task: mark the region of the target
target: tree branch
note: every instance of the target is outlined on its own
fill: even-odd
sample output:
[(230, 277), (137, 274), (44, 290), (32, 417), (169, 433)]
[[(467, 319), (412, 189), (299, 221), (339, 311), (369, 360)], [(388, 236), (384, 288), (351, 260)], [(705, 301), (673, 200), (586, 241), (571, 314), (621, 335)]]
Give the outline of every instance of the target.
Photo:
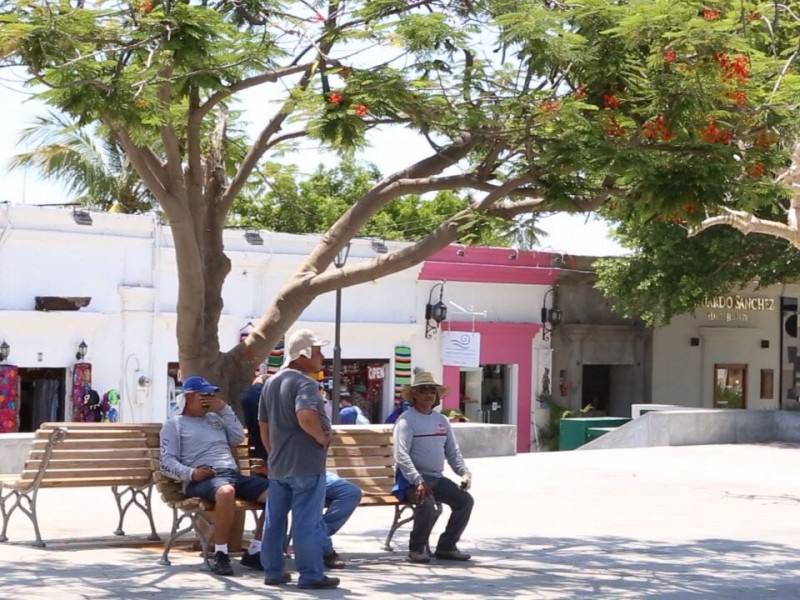
[(796, 227), (791, 227), (782, 223), (758, 218), (746, 212), (721, 207), (726, 214), (706, 218), (702, 223), (689, 229), (688, 234), (691, 238), (714, 226), (725, 225), (731, 226), (746, 235), (753, 233), (762, 234), (784, 239), (800, 250), (800, 233)]

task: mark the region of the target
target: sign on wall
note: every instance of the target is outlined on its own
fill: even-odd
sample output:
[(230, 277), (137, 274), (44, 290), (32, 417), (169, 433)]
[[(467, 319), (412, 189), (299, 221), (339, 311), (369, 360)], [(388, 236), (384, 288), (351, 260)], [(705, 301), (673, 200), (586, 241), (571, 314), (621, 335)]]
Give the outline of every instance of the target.
[(441, 352), (442, 364), (445, 366), (476, 367), (480, 367), (480, 334), (475, 332), (446, 331), (442, 331), (440, 335), (441, 341)]

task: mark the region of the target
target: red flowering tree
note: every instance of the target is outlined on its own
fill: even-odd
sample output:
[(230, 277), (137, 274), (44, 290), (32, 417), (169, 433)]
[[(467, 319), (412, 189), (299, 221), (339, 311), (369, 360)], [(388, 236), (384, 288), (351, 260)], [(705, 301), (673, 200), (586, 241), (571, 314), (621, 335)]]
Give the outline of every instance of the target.
[[(24, 65), (47, 103), (86, 123), (101, 123), (117, 142), (169, 220), (175, 240), (179, 277), (177, 334), (182, 368), (234, 384), (246, 376), (317, 295), (403, 270), (488, 221), (541, 212), (605, 210), (620, 220), (681, 220), (700, 227), (705, 217), (771, 206), (789, 197), (785, 183), (775, 178), (789, 163), (797, 97), (794, 25), (780, 4), (764, 9), (757, 4), (588, 0), (577, 4), (523, 0), (333, 0), (329, 2), (131, 0), (129, 5), (108, 1), (28, 0), (0, 5), (0, 65)], [(430, 143), (430, 155), (408, 163), (399, 153), (397, 170), (382, 179), (339, 218), (268, 308), (249, 338), (231, 349), (220, 348), (216, 327), (222, 307), (221, 289), (231, 264), (223, 252), (221, 233), (231, 207), (256, 167), (302, 138), (345, 153), (365, 146), (376, 126), (412, 129)], [(335, 255), (377, 211), (404, 195), (469, 189), (475, 202), (430, 227), (428, 234), (408, 247), (354, 267), (329, 269)], [(246, 144), (232, 133), (237, 95), (257, 87), (265, 88), (265, 118), (260, 133)]]

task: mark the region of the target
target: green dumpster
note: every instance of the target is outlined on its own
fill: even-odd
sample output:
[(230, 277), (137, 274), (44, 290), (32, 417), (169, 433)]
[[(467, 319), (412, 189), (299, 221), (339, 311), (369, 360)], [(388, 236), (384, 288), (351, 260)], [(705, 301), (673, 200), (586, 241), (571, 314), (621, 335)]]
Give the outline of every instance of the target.
[(561, 420), (559, 424), (559, 438), (560, 442), (559, 447), (560, 450), (572, 450), (577, 448), (590, 441), (588, 429), (593, 428), (615, 428), (630, 421), (630, 418), (612, 417), (583, 417), (581, 418), (566, 418)]

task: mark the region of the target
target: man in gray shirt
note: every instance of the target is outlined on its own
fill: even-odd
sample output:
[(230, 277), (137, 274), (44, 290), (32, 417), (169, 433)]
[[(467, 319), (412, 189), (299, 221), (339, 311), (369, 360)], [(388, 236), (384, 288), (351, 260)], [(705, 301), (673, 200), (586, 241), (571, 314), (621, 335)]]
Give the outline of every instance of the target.
[(323, 359), (321, 347), (328, 342), (317, 339), (311, 330), (303, 329), (295, 332), (287, 339), (285, 361), (280, 371), (269, 379), (262, 390), (259, 407), (259, 426), (262, 441), (268, 452), (270, 491), (261, 560), (265, 570), (265, 585), (280, 585), (291, 581), (290, 573), (284, 571), (284, 551), (289, 512), (291, 511), (296, 565), (299, 573), (298, 587), (302, 589), (326, 589), (338, 587), (340, 579), (325, 576), (323, 554), (324, 525), (322, 517), (326, 487), (326, 455), (332, 436), (331, 423), (325, 412), (323, 399), (319, 393), (318, 382), (307, 375), (321, 370)]
[[(163, 424), (160, 436), (161, 472), (182, 482), (187, 496), (203, 498), (214, 503), (214, 538), (215, 548), (213, 572), (219, 575), (233, 575), (233, 570), (229, 559), (228, 544), (234, 522), (236, 497), (255, 502), (265, 503), (269, 482), (266, 478), (245, 476), (240, 473), (231, 449), (245, 440), (243, 428), (233, 411), (217, 393), (220, 389), (199, 376), (190, 376), (183, 383), (183, 402), (176, 414)], [(254, 545), (260, 546), (261, 527), (256, 532)]]
[[(468, 524), (473, 506), (473, 498), (467, 491), (471, 484), (471, 476), (447, 418), (437, 411), (433, 410), (446, 390), (427, 372), (416, 373), (412, 385), (401, 392), (402, 398), (411, 402), (411, 407), (398, 417), (394, 431), (394, 456), (397, 469), (397, 484), (393, 490), (399, 497), (415, 504), (414, 521), (409, 543), (409, 558), (412, 562), (423, 563), (431, 562), (426, 550), (429, 543), (429, 537), (435, 522), (435, 501), (449, 505), (452, 512), (445, 530), (440, 537), (434, 555), (441, 560), (467, 561), (471, 556), (459, 550), (456, 545)], [(456, 474), (463, 478), (460, 487), (443, 474), (445, 459)]]

